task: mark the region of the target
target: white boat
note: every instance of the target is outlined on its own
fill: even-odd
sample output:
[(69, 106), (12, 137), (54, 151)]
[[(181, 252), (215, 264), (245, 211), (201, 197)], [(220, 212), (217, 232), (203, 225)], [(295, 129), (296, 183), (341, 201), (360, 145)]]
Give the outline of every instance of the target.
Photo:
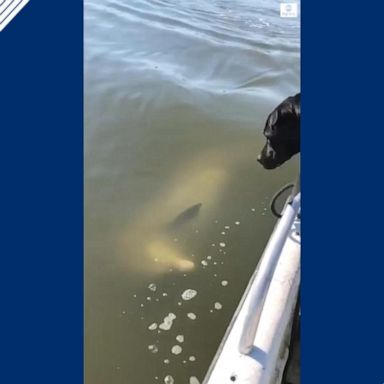
[[(301, 243), (300, 220), (300, 192), (285, 207), (281, 218), (277, 223), (256, 269), (250, 281), (202, 384), (281, 384), (290, 351), (291, 341), (292, 325), (298, 302), (298, 295), (300, 283), (300, 253)], [(297, 357), (294, 361), (296, 372), (291, 373), (290, 383), (299, 384), (298, 363)]]

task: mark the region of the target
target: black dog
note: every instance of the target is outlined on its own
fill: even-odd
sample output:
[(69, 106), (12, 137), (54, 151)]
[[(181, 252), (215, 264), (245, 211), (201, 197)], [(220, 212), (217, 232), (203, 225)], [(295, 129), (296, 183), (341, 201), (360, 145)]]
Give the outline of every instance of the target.
[(271, 112), (267, 119), (264, 131), (264, 135), (267, 140), (265, 145), (257, 159), (265, 169), (274, 169), (281, 165), (293, 156), (300, 152), (300, 92), (294, 96), (289, 97), (286, 99)]

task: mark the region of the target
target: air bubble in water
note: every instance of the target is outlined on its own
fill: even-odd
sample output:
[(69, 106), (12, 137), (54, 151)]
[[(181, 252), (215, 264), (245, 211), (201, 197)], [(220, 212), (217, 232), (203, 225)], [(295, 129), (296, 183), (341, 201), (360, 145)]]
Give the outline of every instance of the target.
[(168, 316), (166, 316), (163, 320), (163, 324), (162, 322), (159, 326), (159, 328), (163, 330), (167, 330), (171, 329), (173, 322), (173, 321), (176, 317), (173, 313), (169, 313)]
[(184, 341), (184, 336), (182, 335), (178, 335), (177, 337), (176, 335), (176, 339), (179, 343), (183, 343)]
[(156, 330), (158, 325), (156, 324), (158, 323), (153, 323), (147, 328), (150, 330)]
[(174, 380), (172, 376), (171, 375), (167, 375), (164, 379), (164, 384), (174, 384)]
[(156, 284), (152, 283), (150, 285), (149, 283), (148, 289), (152, 291), (153, 292), (154, 292), (158, 289), (157, 288)]
[(197, 294), (197, 291), (192, 289), (188, 289), (184, 291), (181, 296), (182, 296), (183, 300), (187, 300), (186, 301), (193, 299)]
[(218, 302), (217, 301), (214, 305), (215, 309), (217, 310), (221, 310), (222, 308), (222, 304)]
[(178, 345), (176, 345), (171, 348), (171, 352), (176, 355), (180, 354), (182, 351), (182, 347)]
[(158, 347), (155, 345), (149, 345), (148, 348), (148, 350), (152, 352), (153, 353), (157, 353), (158, 351)]

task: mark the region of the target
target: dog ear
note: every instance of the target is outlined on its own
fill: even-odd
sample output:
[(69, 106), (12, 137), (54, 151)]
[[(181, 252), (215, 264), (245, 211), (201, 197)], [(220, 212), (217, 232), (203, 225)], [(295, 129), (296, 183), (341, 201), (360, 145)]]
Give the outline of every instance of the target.
[(272, 125), (276, 124), (276, 123), (278, 119), (278, 111), (275, 109), (270, 115), (268, 119), (268, 124), (272, 126)]
[(291, 118), (297, 117), (296, 118), (300, 119), (300, 94), (298, 94), (298, 99), (296, 98), (297, 94), (296, 96), (289, 97), (285, 100), (283, 102), (281, 105), (281, 117), (286, 118), (284, 117), (289, 116)]

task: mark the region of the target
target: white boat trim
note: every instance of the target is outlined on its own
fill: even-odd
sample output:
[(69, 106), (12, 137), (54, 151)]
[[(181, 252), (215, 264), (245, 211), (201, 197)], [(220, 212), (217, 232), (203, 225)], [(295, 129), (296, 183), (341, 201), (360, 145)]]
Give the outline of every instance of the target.
[(300, 281), (300, 222), (297, 217), (300, 210), (300, 193), (286, 206), (282, 217), (277, 224), (266, 247), (258, 266), (251, 279), (235, 314), (230, 324), (203, 383), (203, 384), (274, 384), (280, 383), (287, 358), (291, 324), (296, 304)]

